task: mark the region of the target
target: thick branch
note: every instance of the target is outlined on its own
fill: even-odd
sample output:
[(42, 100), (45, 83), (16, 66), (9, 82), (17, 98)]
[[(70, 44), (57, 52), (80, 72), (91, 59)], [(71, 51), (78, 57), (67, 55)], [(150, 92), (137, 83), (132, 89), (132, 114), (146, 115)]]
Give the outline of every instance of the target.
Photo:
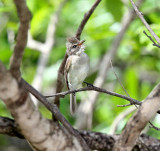
[(16, 123), (15, 125), (15, 121), (9, 118), (5, 117), (0, 117), (0, 134), (6, 134), (10, 136), (15, 136), (19, 138), (24, 138), (24, 137), (20, 132), (18, 129)]
[[(83, 131), (78, 131), (78, 132), (84, 139), (87, 143), (90, 148), (94, 150), (104, 150), (111, 151), (115, 143), (115, 142), (119, 137), (119, 135), (109, 135), (97, 132)], [(147, 150), (152, 150), (156, 151), (160, 150), (160, 146), (159, 145), (160, 141), (154, 138), (148, 136), (144, 134), (143, 134), (137, 139), (134, 149), (133, 147), (133, 151), (137, 151), (138, 147), (140, 151), (140, 149)], [(22, 134), (18, 130), (14, 123), (15, 123), (14, 120), (4, 117), (0, 117), (0, 133), (6, 134), (10, 136), (15, 136), (20, 138), (24, 138)], [(2, 133), (1, 127), (4, 126), (5, 124), (5, 131), (4, 129)], [(16, 132), (15, 134), (15, 131), (18, 131), (18, 133)], [(9, 131), (7, 129), (8, 127)]]
[(51, 111), (52, 115), (59, 121), (63, 124), (63, 125), (68, 131), (69, 132), (77, 138), (81, 144), (83, 148), (87, 151), (89, 151), (90, 150), (83, 139), (78, 133), (70, 124), (64, 117), (60, 112), (58, 108), (55, 104), (50, 103), (46, 98), (30, 85), (25, 81), (26, 80), (21, 79), (21, 83), (24, 84), (26, 90), (28, 91), (37, 98), (40, 102), (44, 104), (49, 111)]
[[(24, 89), (25, 84), (22, 80), (18, 86), (17, 82), (12, 76), (5, 68), (1, 62), (0, 65), (0, 99), (5, 103), (7, 107), (10, 111), (23, 135), (28, 141), (32, 146), (33, 148), (37, 148), (37, 150), (44, 150), (46, 147), (46, 151), (51, 150), (55, 151), (64, 149), (65, 151), (68, 148), (75, 150), (86, 150), (86, 151), (90, 150), (83, 139), (77, 132), (77, 131), (72, 128), (66, 120), (60, 113), (56, 105), (53, 105), (46, 100), (45, 100), (43, 96), (39, 96), (45, 105), (48, 105), (49, 110), (52, 110), (52, 113), (54, 112), (55, 117), (61, 121), (66, 127), (66, 128), (61, 126), (56, 122), (43, 118), (39, 111), (37, 109), (34, 105), (30, 98), (28, 94)], [(72, 145), (68, 143), (72, 141)], [(67, 130), (70, 128), (71, 131)], [(61, 143), (61, 146), (58, 144)], [(36, 90), (35, 93), (37, 93)]]
[(18, 14), (20, 21), (20, 25), (18, 33), (17, 38), (16, 37), (17, 41), (16, 44), (14, 48), (14, 52), (12, 56), (12, 58), (10, 64), (10, 70), (13, 76), (19, 81), (21, 77), (20, 68), (20, 66), (24, 50), (25, 47), (27, 42), (27, 37), (29, 26), (29, 22), (31, 18), (31, 14), (28, 8), (27, 8), (25, 0), (14, 0), (14, 2), (16, 6)]
[(121, 151), (123, 147), (123, 151), (128, 151), (132, 150), (133, 147), (135, 143), (137, 138), (139, 137), (140, 133), (153, 116), (155, 116), (156, 113), (160, 107), (160, 84), (158, 84), (149, 95), (142, 104), (138, 110), (134, 115), (128, 122), (125, 128), (120, 136), (118, 140), (115, 144), (114, 147), (114, 151)]
[[(97, 132), (81, 131), (79, 132), (84, 139), (85, 139), (91, 149), (95, 150), (99, 150), (112, 151), (115, 143), (119, 137), (119, 135), (109, 135)], [(153, 151), (159, 151), (160, 149), (160, 141), (154, 138), (148, 136), (144, 134), (142, 134), (137, 140), (132, 151), (142, 150)], [(122, 151), (124, 151), (123, 148), (122, 146)]]
[[(68, 57), (67, 53), (66, 53), (62, 62), (59, 68), (57, 77), (56, 88), (56, 93), (57, 93), (61, 92), (64, 86), (64, 68)], [(59, 108), (59, 96), (56, 96), (54, 100), (54, 102)]]

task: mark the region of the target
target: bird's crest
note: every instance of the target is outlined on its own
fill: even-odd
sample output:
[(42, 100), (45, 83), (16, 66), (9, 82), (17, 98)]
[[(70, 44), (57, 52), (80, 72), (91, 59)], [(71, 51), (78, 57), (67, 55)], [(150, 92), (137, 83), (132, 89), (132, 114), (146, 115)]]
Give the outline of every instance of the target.
[(66, 39), (68, 40), (67, 41), (71, 43), (78, 43), (80, 41), (75, 37), (70, 37)]

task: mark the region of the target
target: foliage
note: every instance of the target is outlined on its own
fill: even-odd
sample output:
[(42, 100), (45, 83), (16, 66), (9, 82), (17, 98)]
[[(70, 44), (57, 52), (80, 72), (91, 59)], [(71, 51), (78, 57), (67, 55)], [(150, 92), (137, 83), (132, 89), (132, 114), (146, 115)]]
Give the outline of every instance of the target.
[[(158, 75), (160, 71), (160, 56), (159, 49), (153, 46), (151, 42), (143, 33), (145, 28), (138, 18), (133, 21), (126, 33), (115, 57), (113, 62), (114, 70), (123, 84), (130, 96), (140, 101), (144, 99), (160, 79)], [(112, 0), (108, 0), (100, 2), (101, 3), (89, 20), (80, 39), (86, 39), (86, 53), (90, 56), (91, 66), (95, 61), (100, 60), (109, 49), (113, 40), (118, 33), (121, 27), (121, 21), (124, 15), (131, 6), (127, 3), (125, 4), (120, 0), (110, 1)], [(75, 33), (82, 19), (85, 12), (90, 8), (94, 1), (80, 0), (79, 1), (69, 0), (63, 9), (58, 22), (55, 38), (55, 45), (52, 50), (44, 75), (43, 93), (48, 94), (47, 90), (48, 90), (55, 86), (56, 77), (58, 68), (65, 53), (65, 42), (67, 36), (74, 36)], [(15, 42), (17, 31), (19, 24), (15, 7), (11, 0), (2, 0), (0, 3), (0, 16), (1, 20), (0, 25), (0, 60), (5, 64), (8, 69), (9, 66), (9, 62)], [(41, 0), (28, 0), (27, 3), (33, 15), (31, 22), (31, 31), (33, 38), (44, 43), (45, 39), (46, 33), (51, 14), (56, 11), (61, 1), (53, 1), (49, 0), (45, 1)], [(119, 98), (101, 94), (96, 103), (96, 106), (94, 110), (93, 125), (93, 130), (108, 132), (112, 123), (117, 115), (127, 108), (119, 108), (116, 106), (129, 103)], [(21, 69), (23, 78), (31, 83), (34, 78), (40, 54), (40, 52), (26, 48), (23, 59), (22, 67)], [(159, 28), (160, 22), (159, 24), (160, 13), (157, 11), (160, 4), (158, 0), (146, 0), (140, 8), (152, 28), (159, 37), (160, 35)], [(122, 87), (121, 87), (112, 70), (110, 69), (105, 81), (104, 88), (126, 95)], [(71, 117), (69, 113), (69, 98), (65, 97), (64, 99), (61, 99), (61, 105), (60, 109), (67, 119), (74, 124), (74, 118)], [(4, 104), (0, 101), (0, 115), (9, 115), (8, 111), (4, 108)], [(93, 83), (98, 71), (96, 71), (86, 79), (91, 83)], [(40, 110), (45, 117), (51, 118), (51, 115), (47, 116), (48, 112), (40, 105)], [(157, 131), (151, 129), (148, 133), (154, 135), (158, 138)], [(120, 123), (119, 127), (123, 128), (124, 124), (127, 120), (125, 118), (124, 121)], [(78, 95), (78, 101), (80, 101), (83, 96), (83, 92), (82, 95)]]

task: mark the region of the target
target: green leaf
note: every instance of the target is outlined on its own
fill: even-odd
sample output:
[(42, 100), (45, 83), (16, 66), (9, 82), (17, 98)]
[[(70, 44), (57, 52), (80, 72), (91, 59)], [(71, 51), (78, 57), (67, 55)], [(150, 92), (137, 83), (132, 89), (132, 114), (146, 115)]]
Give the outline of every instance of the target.
[(31, 24), (31, 33), (34, 35), (38, 35), (38, 34), (43, 32), (46, 31), (49, 20), (51, 14), (51, 10), (49, 8), (45, 7), (42, 8), (35, 13), (32, 19)]
[(3, 12), (9, 12), (11, 8), (9, 7), (0, 7), (0, 12), (3, 13), (1, 12), (5, 13)]
[(132, 98), (137, 98), (139, 93), (139, 88), (138, 90), (139, 86), (138, 78), (136, 70), (132, 67), (133, 68), (128, 68), (125, 73), (125, 77), (124, 75), (126, 82), (124, 82), (128, 85), (127, 86), (126, 88), (129, 94)]
[(113, 16), (115, 20), (116, 21), (120, 21), (123, 13), (122, 11), (123, 5), (121, 1), (122, 0), (113, 0), (115, 1), (110, 0), (106, 0), (106, 5), (107, 11), (109, 11)]

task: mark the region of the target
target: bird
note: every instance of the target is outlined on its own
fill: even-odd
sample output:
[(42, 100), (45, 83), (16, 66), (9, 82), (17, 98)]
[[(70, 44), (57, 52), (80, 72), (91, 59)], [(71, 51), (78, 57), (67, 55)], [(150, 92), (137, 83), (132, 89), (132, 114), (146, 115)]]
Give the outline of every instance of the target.
[[(85, 51), (85, 47), (84, 44), (85, 40), (79, 40), (75, 37), (69, 37), (68, 39), (67, 37), (66, 48), (66, 52), (68, 55), (67, 61), (66, 62), (64, 72), (66, 85), (67, 85), (68, 90), (74, 90), (80, 87), (82, 84), (84, 80), (87, 76), (89, 71), (89, 65), (90, 67), (89, 59), (88, 55), (83, 51)], [(75, 93), (71, 93), (70, 96), (70, 111), (71, 115), (74, 115), (76, 111), (77, 106)]]

